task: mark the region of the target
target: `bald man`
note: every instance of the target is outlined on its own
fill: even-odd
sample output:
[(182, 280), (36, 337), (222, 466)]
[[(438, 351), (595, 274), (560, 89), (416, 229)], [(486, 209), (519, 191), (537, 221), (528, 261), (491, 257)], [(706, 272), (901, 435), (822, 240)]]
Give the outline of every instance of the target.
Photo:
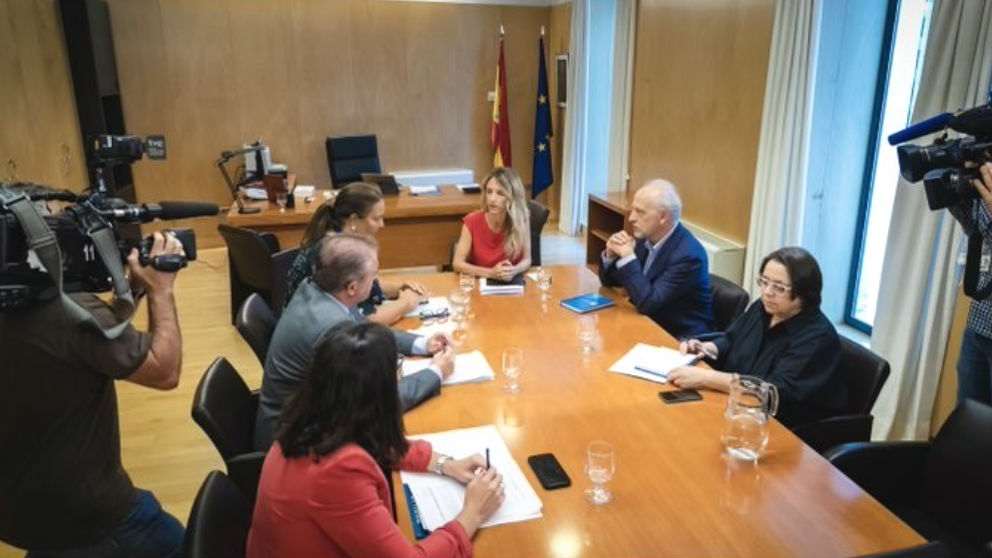
[(707, 255), (701, 244), (680, 222), (681, 200), (674, 185), (666, 180), (651, 180), (636, 191), (628, 221), (633, 231), (633, 237), (624, 230), (611, 235), (602, 256), (600, 278), (603, 286), (624, 286), (631, 301), (640, 313), (648, 316), (673, 336), (680, 338), (712, 331), (713, 317)]

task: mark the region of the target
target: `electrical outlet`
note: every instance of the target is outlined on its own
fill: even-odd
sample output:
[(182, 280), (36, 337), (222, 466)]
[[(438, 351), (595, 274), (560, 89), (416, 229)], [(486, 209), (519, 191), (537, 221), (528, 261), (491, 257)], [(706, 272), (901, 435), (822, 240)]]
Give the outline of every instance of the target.
[(489, 102), (494, 102), (495, 100), (495, 91), (487, 91), (487, 95), (486, 95), (488, 103)]

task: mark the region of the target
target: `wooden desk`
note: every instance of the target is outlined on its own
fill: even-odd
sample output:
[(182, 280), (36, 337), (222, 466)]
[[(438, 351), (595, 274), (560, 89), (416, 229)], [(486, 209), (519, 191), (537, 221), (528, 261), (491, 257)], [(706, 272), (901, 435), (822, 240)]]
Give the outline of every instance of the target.
[[(441, 196), (411, 196), (406, 189), (401, 189), (400, 195), (385, 197), (385, 227), (378, 233), (380, 268), (390, 268), (433, 265), (438, 266), (449, 263), (451, 246), (460, 234), (462, 217), (481, 206), (481, 193), (465, 194), (453, 186), (441, 186)], [(277, 205), (264, 201), (245, 204), (262, 208), (262, 213), (240, 215), (234, 206), (226, 217), (226, 224), (274, 233), (279, 239), (282, 249), (298, 246), (304, 231), (313, 214), (324, 200), (319, 195), (309, 204), (301, 203), (281, 214)]]
[[(618, 299), (618, 307), (598, 312), (601, 347), (591, 355), (582, 356), (576, 336), (577, 315), (559, 306), (559, 299), (598, 289), (598, 279), (583, 266), (553, 268), (552, 301), (541, 304), (538, 291), (528, 279), (524, 297), (485, 297), (473, 292), (472, 310), (476, 313), (460, 350), (480, 349), (498, 375), (495, 382), (445, 387), (441, 395), (404, 415), (409, 435), (494, 424), (544, 504), (542, 519), (480, 530), (475, 539), (475, 556), (853, 556), (915, 545), (924, 540), (774, 420), (767, 455), (756, 467), (724, 458), (720, 440), (726, 396), (706, 391), (702, 402), (665, 406), (656, 393), (670, 387), (608, 372), (608, 368), (637, 341), (673, 346), (676, 341), (608, 289), (600, 292)], [(587, 443), (602, 439), (614, 445), (617, 463), (615, 476), (608, 486), (615, 499), (601, 508), (587, 502), (582, 491), (590, 485), (583, 471)], [(552, 451), (573, 480), (570, 489), (543, 491), (526, 462), (528, 455)], [(501, 351), (511, 345), (523, 348), (522, 392), (514, 396), (502, 392)], [(457, 285), (451, 273), (416, 276), (436, 294), (446, 294)], [(408, 510), (396, 475), (399, 524), (412, 540)], [(418, 325), (415, 319), (398, 324), (409, 329)]]

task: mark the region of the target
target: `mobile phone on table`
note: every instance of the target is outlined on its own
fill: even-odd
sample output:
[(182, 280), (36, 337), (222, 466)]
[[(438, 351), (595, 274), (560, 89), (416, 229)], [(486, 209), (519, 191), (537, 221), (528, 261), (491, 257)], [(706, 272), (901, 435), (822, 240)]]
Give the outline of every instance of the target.
[(701, 393), (694, 389), (679, 389), (681, 390), (661, 391), (658, 394), (661, 399), (667, 404), (682, 403), (692, 401), (698, 401), (702, 399)]
[(543, 488), (549, 490), (571, 486), (571, 482), (569, 477), (553, 454), (548, 453), (529, 456), (527, 461), (534, 472)]

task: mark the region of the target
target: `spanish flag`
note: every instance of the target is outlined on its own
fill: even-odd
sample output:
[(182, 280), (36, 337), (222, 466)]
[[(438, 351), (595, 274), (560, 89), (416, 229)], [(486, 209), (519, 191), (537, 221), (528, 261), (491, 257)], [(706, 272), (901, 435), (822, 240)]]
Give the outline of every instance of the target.
[(500, 36), (499, 57), (496, 70), (495, 89), (495, 95), (493, 107), (493, 117), (491, 129), (491, 141), (494, 151), (494, 167), (512, 167), (508, 108), (507, 97), (505, 62), (503, 44), (503, 37), (502, 32)]

